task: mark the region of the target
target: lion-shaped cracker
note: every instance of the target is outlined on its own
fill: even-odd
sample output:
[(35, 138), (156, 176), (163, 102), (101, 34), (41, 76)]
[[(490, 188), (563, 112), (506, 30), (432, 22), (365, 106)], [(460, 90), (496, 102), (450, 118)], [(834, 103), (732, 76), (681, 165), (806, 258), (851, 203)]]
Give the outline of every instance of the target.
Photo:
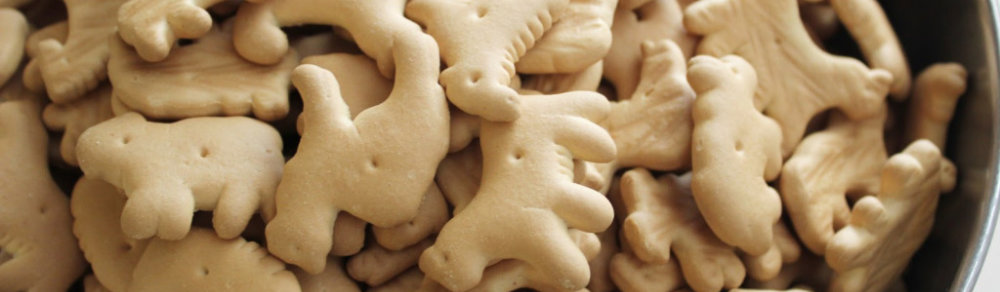
[(20, 65), (25, 52), (26, 39), (30, 28), (26, 18), (22, 13), (17, 10), (8, 8), (0, 8), (0, 86), (2, 86), (13, 76)]
[(67, 199), (53, 180), (49, 172), (47, 157), (48, 136), (41, 122), (41, 97), (30, 93), (18, 82), (10, 82), (0, 90), (0, 162), (0, 209), (0, 291), (65, 291), (84, 271), (86, 264), (72, 233), (72, 220)]
[(408, 222), (391, 227), (373, 227), (373, 235), (377, 242), (382, 246), (390, 250), (401, 250), (417, 243), (430, 235), (439, 231), (450, 218), (448, 210), (448, 206), (441, 192), (436, 183), (432, 183), (427, 190), (418, 210), (417, 216)]
[(621, 179), (621, 194), (624, 205), (628, 211), (622, 227), (627, 242), (636, 256), (646, 262), (662, 264), (671, 260), (671, 253), (676, 257), (688, 285), (697, 291), (718, 291), (724, 288), (737, 288), (746, 276), (746, 271), (734, 248), (719, 240), (705, 222), (682, 180), (673, 175), (666, 175), (657, 180), (646, 169), (636, 168), (625, 173)]
[(877, 195), (864, 197), (854, 204), (848, 225), (835, 234), (826, 247), (826, 261), (836, 273), (830, 287), (830, 291), (883, 291), (902, 274), (910, 259), (930, 233), (940, 194), (951, 190), (955, 184), (955, 172), (945, 170), (947, 165), (936, 146), (928, 140), (919, 140), (912, 143), (901, 153), (892, 156), (882, 169), (880, 190)]
[(611, 27), (614, 15), (617, 0), (570, 0), (566, 9), (555, 23), (537, 41), (534, 46), (527, 50), (514, 66), (519, 73), (536, 74), (571, 73), (581, 71), (591, 66), (602, 59), (609, 51), (612, 41)]
[(119, 33), (123, 41), (133, 46), (143, 60), (150, 62), (158, 62), (166, 59), (177, 39), (194, 39), (206, 35), (212, 28), (213, 22), (211, 16), (205, 9), (226, 0), (133, 0), (125, 3), (116, 11)]
[(491, 121), (513, 121), (519, 117), (522, 110), (522, 101), (515, 90), (509, 87), (511, 78), (515, 73), (515, 64), (558, 19), (568, 7), (570, 0), (542, 0), (538, 1), (496, 0), (414, 0), (406, 6), (406, 15), (425, 26), (441, 47), (441, 55), (448, 67), (441, 74), (441, 83), (445, 86), (449, 100), (463, 111)]
[[(413, 267), (390, 281), (378, 286), (369, 288), (367, 292), (406, 292), (419, 291), (420, 288), (424, 280), (424, 274), (420, 271), (418, 267)], [(422, 292), (428, 292), (427, 290)]]
[(327, 264), (322, 273), (314, 275), (297, 268), (293, 268), (292, 270), (296, 277), (303, 292), (359, 292), (361, 291), (356, 282), (347, 275), (340, 258), (331, 257), (326, 260)]
[(883, 106), (880, 115), (854, 122), (840, 113), (832, 113), (828, 128), (809, 135), (800, 143), (795, 152), (785, 164), (781, 174), (780, 189), (786, 211), (804, 245), (815, 253), (821, 255), (825, 252), (827, 244), (836, 231), (845, 226), (850, 215), (850, 211), (847, 199), (849, 194), (871, 195), (877, 192), (879, 185), (879, 174), (888, 157), (883, 137), (883, 131), (888, 113), (887, 106)]
[(781, 217), (781, 202), (777, 192), (766, 183), (780, 175), (782, 160), (780, 144), (782, 139), (781, 130), (776, 122), (760, 113), (754, 102), (754, 90), (757, 86), (756, 74), (753, 67), (738, 56), (727, 56), (720, 59), (700, 55), (691, 60), (688, 70), (688, 80), (698, 96), (694, 103), (692, 115), (694, 122), (692, 137), (692, 188), (693, 196), (702, 215), (715, 234), (724, 242), (734, 246), (751, 255), (762, 255), (772, 246), (772, 227)]
[[(300, 65), (293, 74), (293, 82), (302, 95), (304, 101), (302, 138), (297, 153), (287, 164), (277, 192), (277, 216), (267, 226), (268, 247), (273, 254), (312, 273), (320, 272), (332, 239), (334, 220), (342, 210), (376, 226), (391, 227), (411, 220), (417, 215), (426, 190), (433, 181), (435, 170), (447, 152), (449, 114), (444, 92), (437, 82), (439, 60), (433, 38), (422, 34), (401, 35), (393, 41), (394, 60), (407, 60), (396, 65), (395, 87), (386, 101), (362, 112), (351, 120), (348, 107), (340, 95), (337, 81), (330, 72), (314, 65)], [(338, 168), (330, 168), (330, 163), (338, 164)]]
[(681, 270), (676, 260), (671, 260), (665, 263), (649, 263), (641, 260), (633, 254), (624, 252), (613, 255), (610, 265), (610, 275), (612, 280), (622, 292), (672, 292), (686, 285)]
[(113, 85), (115, 98), (128, 108), (154, 119), (176, 120), (185, 118), (203, 116), (240, 116), (252, 113), (258, 120), (273, 121), (283, 118), (289, 111), (288, 91), (291, 71), (299, 62), (293, 50), (285, 54), (279, 63), (272, 65), (260, 65), (247, 61), (238, 55), (232, 45), (232, 38), (228, 27), (214, 29), (194, 44), (178, 48), (162, 61), (154, 63), (146, 62), (120, 39), (116, 38), (110, 42), (111, 56), (108, 66), (109, 79)]
[(109, 57), (108, 39), (116, 33), (117, 22), (115, 17), (108, 17), (115, 15), (120, 5), (128, 0), (64, 0), (68, 11), (68, 34), (64, 42), (54, 39), (44, 40), (38, 43), (37, 65), (49, 97), (56, 103), (67, 103), (83, 96), (88, 92), (98, 87), (107, 77), (107, 64)]
[(114, 117), (111, 106), (112, 87), (108, 84), (104, 84), (99, 88), (88, 93), (82, 98), (66, 104), (51, 103), (45, 106), (42, 117), (46, 127), (50, 130), (64, 132), (59, 149), (62, 159), (69, 164), (74, 166), (78, 165), (76, 154), (76, 146), (80, 135), (87, 129), (94, 125)]
[(795, 236), (789, 231), (784, 222), (780, 221), (773, 227), (773, 239), (774, 243), (770, 249), (764, 254), (757, 256), (742, 254), (741, 258), (746, 267), (747, 273), (751, 278), (759, 280), (768, 280), (777, 277), (781, 272), (784, 265), (795, 263), (801, 256), (802, 250)]
[(892, 83), (889, 89), (890, 96), (897, 101), (905, 99), (909, 94), (911, 83), (911, 74), (909, 66), (897, 36), (880, 4), (875, 0), (829, 0), (830, 5), (836, 13), (844, 26), (853, 36), (865, 58), (872, 68), (884, 69), (892, 75)]
[(217, 237), (214, 231), (200, 228), (194, 228), (181, 240), (172, 241), (155, 238), (150, 241), (143, 255), (136, 265), (128, 291), (219, 291), (223, 290), (242, 291), (300, 291), (300, 286), (293, 273), (285, 269), (285, 264), (268, 254), (266, 249), (253, 242), (249, 242), (241, 238), (225, 240)]
[(685, 10), (684, 23), (690, 31), (705, 36), (697, 48), (697, 53), (720, 57), (729, 54), (736, 54), (746, 59), (756, 70), (760, 82), (755, 88), (754, 104), (780, 125), (782, 132), (781, 148), (783, 155), (790, 155), (803, 136), (808, 122), (817, 114), (831, 108), (838, 108), (853, 120), (878, 114), (893, 77), (887, 72), (880, 69), (871, 70), (858, 60), (830, 55), (818, 47), (810, 38), (800, 18), (796, 0), (757, 1), (753, 0), (697, 1)]
[(444, 226), (434, 246), (427, 249), (421, 257), (420, 266), (427, 276), (451, 290), (467, 290), (479, 283), (487, 266), (497, 260), (518, 259), (545, 273), (548, 280), (562, 289), (573, 290), (583, 288), (590, 278), (586, 257), (572, 241), (568, 227), (586, 232), (601, 232), (612, 222), (613, 208), (602, 194), (574, 182), (572, 158), (605, 163), (615, 157), (614, 142), (604, 129), (594, 123), (605, 118), (609, 107), (606, 97), (590, 92), (572, 92), (558, 95), (523, 96), (522, 116), (513, 122), (497, 122), (481, 121), (480, 144), (483, 150), (483, 179), (478, 192), (465, 208)]
[(418, 243), (398, 251), (389, 250), (378, 244), (370, 244), (362, 251), (348, 260), (346, 268), (349, 275), (354, 279), (372, 286), (379, 286), (396, 277), (417, 264), (419, 257), (424, 250), (433, 244), (433, 239), (426, 239)]
[(125, 291), (131, 282), (132, 274), (136, 264), (144, 253), (149, 240), (136, 240), (128, 237), (121, 230), (121, 214), (126, 201), (126, 196), (113, 186), (100, 180), (81, 178), (74, 188), (71, 200), (71, 210), (75, 220), (73, 224), (73, 232), (79, 240), (79, 245), (85, 256), (90, 263), (95, 276), (99, 279), (102, 285), (113, 291)]
[(948, 126), (953, 116), (957, 101), (964, 93), (967, 85), (967, 71), (960, 63), (943, 63), (932, 65), (919, 74), (916, 80), (912, 98), (910, 102), (908, 117), (908, 122), (905, 127), (906, 141), (914, 141), (918, 139), (926, 139), (932, 142), (940, 149), (945, 150)]
[(698, 39), (687, 32), (682, 23), (682, 8), (677, 0), (654, 0), (631, 9), (626, 7), (627, 1), (620, 1), (619, 6), (616, 12), (612, 28), (613, 38), (612, 46), (604, 60), (604, 75), (613, 84), (620, 100), (628, 99), (633, 95), (640, 80), (642, 66), (644, 58), (641, 49), (644, 42), (654, 40), (671, 39), (678, 45), (683, 53), (685, 60), (692, 56)]
[(220, 237), (233, 239), (243, 231), (252, 215), (259, 209), (265, 220), (274, 216), (274, 193), (280, 179), (284, 162), (281, 137), (272, 126), (246, 117), (207, 117), (186, 119), (175, 123), (150, 122), (137, 113), (128, 113), (92, 127), (81, 135), (77, 147), (77, 156), (81, 169), (88, 178), (101, 179), (123, 190), (129, 198), (122, 213), (121, 227), (130, 238), (145, 239), (155, 235), (163, 239), (174, 240), (183, 238), (190, 228), (194, 210), (213, 210), (213, 224)]
[(25, 87), (34, 92), (41, 93), (45, 91), (45, 85), (39, 67), (39, 60), (34, 58), (39, 55), (40, 50), (38, 44), (45, 40), (52, 39), (61, 42), (65, 42), (68, 34), (68, 21), (63, 21), (54, 23), (39, 29), (31, 33), (28, 37), (24, 46), (24, 50), (28, 57), (32, 58), (25, 67), (22, 74), (23, 82)]

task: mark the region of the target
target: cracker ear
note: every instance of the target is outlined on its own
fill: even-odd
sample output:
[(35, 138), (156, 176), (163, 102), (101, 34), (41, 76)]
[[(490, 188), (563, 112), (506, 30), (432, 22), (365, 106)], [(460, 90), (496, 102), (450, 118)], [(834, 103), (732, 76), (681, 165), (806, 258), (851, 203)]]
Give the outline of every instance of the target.
[(353, 127), (348, 106), (342, 99), (338, 82), (331, 72), (311, 64), (297, 66), (292, 75), (292, 82), (300, 92), (304, 103), (303, 112), (305, 119), (320, 121), (319, 124), (336, 125), (343, 127)]

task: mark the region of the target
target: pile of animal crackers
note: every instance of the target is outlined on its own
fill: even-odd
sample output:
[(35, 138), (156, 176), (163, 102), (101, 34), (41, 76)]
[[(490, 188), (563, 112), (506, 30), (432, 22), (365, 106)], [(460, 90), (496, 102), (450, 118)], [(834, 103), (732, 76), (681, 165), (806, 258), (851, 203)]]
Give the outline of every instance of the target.
[[(942, 155), (953, 110), (966, 85), (966, 69), (955, 63), (934, 64), (912, 78), (903, 50), (876, 0), (408, 0), (0, 0), (0, 29), (0, 287), (0, 291), (61, 291), (72, 287), (95, 291), (507, 291), (525, 288), (543, 291), (803, 290), (872, 291), (902, 289), (901, 274), (930, 231), (939, 196), (955, 187), (956, 167)], [(862, 59), (834, 55), (823, 44), (841, 28), (854, 39)]]

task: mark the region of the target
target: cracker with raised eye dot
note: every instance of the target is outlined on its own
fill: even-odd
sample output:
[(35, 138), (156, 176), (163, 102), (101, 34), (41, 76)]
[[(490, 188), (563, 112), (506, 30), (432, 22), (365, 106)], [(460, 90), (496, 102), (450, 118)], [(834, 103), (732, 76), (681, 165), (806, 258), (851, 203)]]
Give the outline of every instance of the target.
[(966, 92), (968, 73), (962, 65), (957, 63), (941, 63), (932, 65), (920, 73), (917, 77), (910, 102), (905, 130), (906, 141), (914, 141), (920, 139), (926, 139), (932, 142), (940, 149), (945, 150), (947, 140), (948, 126), (954, 115), (954, 112), (958, 99)]
[(611, 278), (617, 287), (623, 292), (671, 292), (679, 289), (685, 286), (685, 282), (680, 267), (677, 263), (676, 258), (665, 263), (649, 263), (641, 260), (633, 254), (625, 252), (621, 252), (614, 255), (611, 260), (609, 270)]
[(759, 83), (754, 89), (754, 104), (780, 125), (782, 132), (781, 148), (784, 156), (789, 156), (803, 136), (808, 123), (816, 115), (828, 109), (837, 108), (853, 119), (860, 119), (878, 114), (892, 81), (891, 73), (877, 68), (872, 70), (856, 59), (832, 55), (822, 50), (811, 40), (799, 15), (797, 0), (758, 1), (754, 0), (715, 0), (710, 1), (699, 1), (686, 8), (684, 16), (685, 27), (690, 31), (704, 36), (697, 49), (698, 54), (720, 57), (733, 54), (743, 57), (757, 72)]
[(417, 243), (426, 238), (432, 234), (437, 233), (450, 218), (448, 210), (448, 206), (441, 192), (436, 183), (432, 183), (427, 190), (418, 210), (418, 214), (411, 221), (388, 228), (375, 226), (372, 233), (379, 245), (391, 250), (401, 250)]
[(609, 105), (602, 95), (589, 92), (572, 92), (556, 95), (523, 95), (521, 117), (513, 122), (492, 122), (482, 119), (479, 131), (483, 159), (482, 182), (475, 196), (441, 231), (434, 245), (421, 255), (420, 266), (429, 278), (452, 290), (465, 290), (477, 286), (488, 264), (507, 259), (519, 260), (544, 273), (547, 280), (566, 290), (582, 289), (587, 284), (590, 274), (586, 256), (572, 240), (569, 230), (574, 229), (590, 233), (604, 231), (612, 221), (613, 211), (607, 199), (600, 193), (574, 182), (573, 159), (601, 162), (609, 161), (615, 157), (614, 142), (604, 129), (595, 123), (606, 117)]
[(515, 64), (516, 71), (520, 73), (537, 74), (571, 73), (584, 70), (604, 58), (610, 48), (612, 40), (611, 27), (617, 0), (570, 0), (565, 10), (559, 18), (525, 54)]
[(158, 62), (167, 58), (175, 42), (179, 39), (195, 39), (206, 35), (212, 29), (213, 21), (210, 14), (205, 9), (226, 0), (135, 0), (124, 3), (113, 15), (117, 15), (117, 22), (119, 33), (124, 42), (134, 47), (139, 56), (144, 60), (150, 62)]
[(25, 53), (31, 58), (23, 70), (22, 76), (23, 82), (25, 87), (32, 91), (40, 93), (45, 92), (45, 85), (39, 67), (40, 60), (35, 58), (39, 53), (40, 50), (38, 44), (45, 40), (53, 39), (59, 42), (65, 42), (68, 34), (68, 21), (63, 21), (53, 23), (37, 30), (31, 33), (28, 37), (24, 46)]
[(746, 267), (747, 273), (750, 278), (761, 280), (768, 280), (777, 277), (781, 271), (784, 265), (794, 263), (801, 257), (802, 249), (797, 240), (787, 227), (784, 222), (780, 221), (773, 228), (773, 244), (768, 251), (761, 255), (757, 256), (753, 256), (745, 254), (741, 254), (741, 258)]
[[(267, 226), (268, 248), (277, 256), (312, 273), (320, 272), (331, 244), (335, 219), (342, 210), (378, 227), (390, 227), (410, 221), (416, 216), (439, 163), (445, 156), (449, 141), (449, 112), (443, 90), (437, 82), (439, 63), (436, 45), (431, 37), (418, 32), (414, 34), (399, 34), (393, 41), (394, 59), (407, 61), (396, 64), (395, 84), (388, 98), (380, 104), (367, 109), (352, 118), (348, 107), (340, 93), (338, 82), (330, 72), (314, 65), (301, 65), (293, 72), (293, 82), (302, 95), (304, 102), (302, 136), (297, 152), (286, 165), (276, 195), (277, 215)], [(331, 170), (331, 162), (340, 166)]]
[(111, 58), (108, 64), (109, 77), (114, 89), (115, 98), (126, 108), (141, 113), (148, 118), (171, 120), (203, 116), (239, 116), (252, 114), (260, 120), (271, 121), (285, 117), (289, 110), (288, 90), (291, 72), (298, 60), (293, 50), (285, 54), (279, 63), (272, 65), (261, 65), (250, 62), (239, 56), (232, 45), (232, 37), (227, 26), (213, 29), (193, 44), (176, 49), (162, 61), (151, 63), (144, 60), (133, 50), (118, 38), (111, 40)]
[(179, 240), (190, 230), (193, 214), (197, 210), (213, 211), (213, 225), (221, 238), (238, 237), (258, 208), (266, 221), (274, 216), (274, 193), (280, 179), (284, 162), (281, 138), (276, 130), (268, 124), (245, 117), (209, 117), (193, 118), (171, 123), (150, 122), (137, 113), (128, 113), (93, 126), (81, 135), (77, 147), (77, 156), (81, 169), (88, 178), (103, 180), (123, 190), (128, 198), (122, 214), (121, 227), (129, 237), (139, 239), (155, 236), (170, 240)]
[(73, 231), (79, 241), (79, 245), (84, 255), (89, 262), (95, 275), (102, 285), (113, 291), (125, 291), (131, 281), (134, 268), (148, 245), (149, 240), (138, 240), (130, 238), (121, 231), (121, 215), (127, 198), (120, 190), (105, 182), (81, 177), (74, 188), (71, 201), (71, 210), (74, 218)]
[(354, 280), (349, 277), (345, 270), (341, 258), (331, 257), (327, 259), (327, 264), (322, 273), (318, 274), (311, 274), (297, 268), (291, 269), (297, 278), (303, 292), (332, 292), (336, 291), (351, 292), (360, 292), (358, 285)]
[(56, 103), (67, 103), (77, 99), (99, 86), (107, 77), (107, 63), (110, 55), (109, 39), (116, 34), (117, 21), (115, 15), (120, 5), (128, 0), (64, 0), (68, 13), (68, 30), (66, 40), (46, 39), (38, 43), (36, 59), (39, 72), (49, 97)]
[(381, 285), (369, 288), (367, 291), (372, 292), (407, 292), (418, 291), (423, 283), (425, 277), (418, 267), (413, 267), (392, 280)]
[(25, 52), (26, 41), (30, 27), (24, 15), (17, 10), (8, 8), (0, 8), (0, 86), (3, 86), (15, 73), (19, 67)]
[(809, 135), (800, 143), (795, 152), (784, 165), (779, 186), (786, 211), (793, 224), (800, 239), (812, 252), (822, 255), (825, 251), (828, 242), (835, 232), (846, 225), (850, 214), (848, 199), (852, 194), (869, 195), (877, 192), (879, 185), (878, 176), (888, 156), (884, 140), (883, 130), (888, 114), (887, 105), (879, 115), (854, 122), (838, 112), (832, 114), (827, 128)]
[(112, 87), (108, 84), (104, 84), (82, 98), (67, 104), (61, 104), (51, 103), (45, 106), (42, 117), (48, 130), (64, 132), (62, 138), (59, 149), (62, 159), (70, 165), (78, 165), (76, 154), (76, 147), (79, 136), (86, 130), (92, 126), (114, 117), (111, 105)]
[(698, 208), (708, 225), (722, 241), (754, 256), (764, 254), (772, 247), (773, 225), (780, 219), (782, 206), (778, 193), (767, 184), (772, 181), (780, 174), (782, 162), (781, 149), (782, 133), (777, 123), (761, 113), (754, 103), (754, 90), (757, 86), (757, 75), (752, 66), (738, 56), (727, 56), (720, 59), (707, 56), (699, 56), (691, 59), (688, 71), (688, 81), (697, 94), (692, 111), (694, 126), (692, 133), (692, 194)]
[(621, 192), (622, 200), (628, 212), (622, 227), (626, 241), (635, 255), (645, 262), (662, 264), (669, 262), (675, 255), (688, 285), (698, 291), (718, 290), (738, 287), (745, 277), (746, 271), (734, 248), (719, 240), (705, 222), (699, 213), (686, 182), (674, 175), (666, 175), (656, 180), (646, 169), (636, 168), (625, 173), (621, 180)]
[(53, 180), (49, 172), (47, 160), (48, 135), (41, 121), (42, 97), (31, 93), (22, 87), (21, 82), (10, 82), (0, 90), (0, 162), (0, 209), (0, 291), (65, 291), (84, 271), (86, 264), (72, 232), (73, 221), (69, 208), (69, 201)]
[(391, 280), (417, 264), (420, 254), (433, 243), (433, 239), (428, 238), (415, 244), (397, 251), (387, 249), (378, 244), (369, 244), (359, 254), (352, 256), (347, 262), (346, 269), (350, 277), (360, 282), (363, 282), (371, 286), (379, 286)]
[(889, 158), (881, 172), (881, 185), (878, 194), (862, 198), (853, 205), (847, 226), (837, 232), (830, 240), (826, 248), (825, 260), (835, 272), (829, 291), (882, 291), (888, 288), (903, 272), (913, 255), (931, 232), (940, 194), (954, 188), (955, 179), (953, 171), (946, 171), (947, 165), (937, 147), (929, 140), (919, 140), (912, 143), (902, 152)]
[(612, 28), (613, 41), (610, 49), (604, 60), (604, 75), (614, 86), (619, 100), (627, 99), (632, 97), (640, 80), (644, 58), (641, 48), (644, 42), (669, 39), (675, 42), (682, 51), (685, 60), (693, 55), (698, 38), (688, 33), (682, 22), (682, 6), (678, 0), (654, 0), (647, 3), (637, 3), (635, 7), (629, 8), (626, 2), (640, 2), (638, 1), (621, 1), (615, 13), (614, 24)]
[(427, 32), (432, 35), (441, 47), (441, 56), (448, 67), (441, 74), (441, 83), (445, 86), (449, 100), (460, 109), (468, 113), (493, 121), (511, 121), (517, 119), (523, 109), (517, 92), (508, 86), (515, 71), (515, 64), (564, 13), (571, 0), (542, 0), (538, 1), (494, 0), (418, 0), (407, 3), (406, 15), (427, 28)]
[(284, 263), (268, 254), (266, 249), (253, 242), (249, 242), (239, 237), (232, 239), (221, 239), (211, 230), (200, 228), (193, 228), (183, 239), (171, 241), (155, 238), (150, 241), (144, 253), (137, 263), (132, 275), (132, 280), (127, 291), (220, 291), (224, 290), (241, 291), (297, 291), (301, 290), (295, 275), (286, 269)]
[(841, 22), (857, 43), (859, 48), (870, 67), (886, 70), (892, 75), (892, 82), (889, 89), (889, 95), (895, 100), (899, 101), (908, 97), (911, 84), (911, 74), (909, 66), (897, 36), (885, 13), (877, 0), (829, 0), (830, 5), (836, 13)]

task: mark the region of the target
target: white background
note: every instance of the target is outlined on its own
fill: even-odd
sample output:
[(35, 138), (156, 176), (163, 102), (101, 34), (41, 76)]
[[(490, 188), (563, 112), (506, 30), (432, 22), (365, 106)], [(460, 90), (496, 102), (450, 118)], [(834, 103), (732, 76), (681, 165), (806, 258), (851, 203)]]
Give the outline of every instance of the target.
[(974, 291), (980, 292), (995, 291), (1000, 291), (1000, 231), (998, 227), (993, 233), (992, 238), (985, 263), (979, 275)]

